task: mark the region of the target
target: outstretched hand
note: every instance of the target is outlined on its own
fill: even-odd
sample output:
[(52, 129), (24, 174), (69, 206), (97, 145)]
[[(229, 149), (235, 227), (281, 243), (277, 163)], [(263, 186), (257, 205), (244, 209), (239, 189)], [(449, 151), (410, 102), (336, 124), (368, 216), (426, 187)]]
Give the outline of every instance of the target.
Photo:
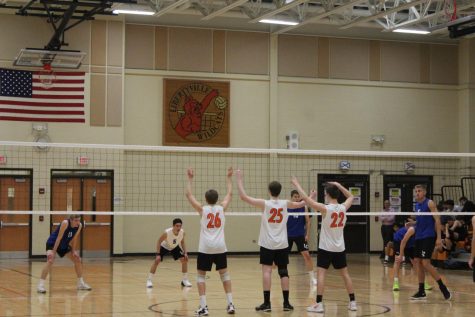
[(291, 183), (296, 187), (298, 187), (300, 185), (298, 179), (294, 176), (292, 176), (291, 179)]
[(229, 167), (227, 171), (227, 177), (232, 177), (233, 173), (233, 167)]
[(239, 169), (237, 169), (235, 174), (236, 174), (237, 179), (243, 180), (242, 179), (242, 171)]
[(188, 168), (187, 173), (187, 175), (190, 180), (193, 179), (194, 175), (194, 172), (192, 168), (190, 168), (192, 167)]
[(315, 189), (312, 189), (309, 197), (312, 199), (315, 199), (317, 197), (317, 193)]

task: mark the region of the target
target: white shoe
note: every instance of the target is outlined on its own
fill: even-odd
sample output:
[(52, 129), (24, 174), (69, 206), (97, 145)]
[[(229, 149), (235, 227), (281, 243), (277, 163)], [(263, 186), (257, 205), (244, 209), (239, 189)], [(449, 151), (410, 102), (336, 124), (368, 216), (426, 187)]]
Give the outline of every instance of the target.
[(348, 305), (348, 310), (353, 311), (357, 311), (357, 305), (356, 301), (350, 301)]
[(146, 286), (148, 288), (153, 288), (153, 284), (151, 279), (147, 279)]
[(235, 308), (233, 304), (231, 302), (229, 305), (228, 303), (227, 309), (227, 313), (230, 314), (234, 314), (235, 312)]
[(199, 307), (199, 309), (195, 311), (195, 316), (208, 316), (209, 314), (208, 308), (207, 306), (203, 308), (201, 307)]
[(92, 289), (88, 284), (84, 282), (85, 283), (78, 283), (77, 289), (80, 290), (88, 290), (88, 291)]
[(42, 285), (38, 285), (37, 290), (37, 292), (42, 294), (46, 293), (46, 290), (44, 286)]
[(192, 285), (189, 281), (188, 279), (185, 279), (181, 281), (181, 285), (184, 287), (192, 287)]
[(311, 306), (307, 307), (306, 311), (309, 312), (319, 313), (323, 313), (324, 311), (324, 306), (322, 302), (318, 303), (317, 303)]

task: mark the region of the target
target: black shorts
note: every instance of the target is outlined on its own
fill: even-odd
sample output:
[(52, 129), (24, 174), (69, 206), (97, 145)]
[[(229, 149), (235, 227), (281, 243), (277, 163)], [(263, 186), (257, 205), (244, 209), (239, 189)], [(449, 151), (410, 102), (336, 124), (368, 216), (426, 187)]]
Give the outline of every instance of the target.
[(282, 265), (287, 265), (289, 262), (288, 252), (288, 248), (283, 249), (279, 249), (273, 250), (265, 248), (261, 246), (260, 249), (260, 264), (272, 266), (274, 262), (277, 266)]
[(184, 253), (182, 249), (178, 246), (171, 250), (169, 250), (161, 246), (160, 249), (160, 253), (156, 255), (160, 255), (161, 260), (163, 261), (163, 257), (168, 254), (172, 254), (173, 257), (175, 261), (180, 258), (184, 257)]
[[(404, 251), (404, 255), (406, 259), (407, 258), (413, 259), (414, 257), (414, 247), (407, 248), (407, 246)], [(400, 255), (400, 242), (398, 241), (394, 241), (393, 243), (394, 247), (394, 251), (395, 255)]]
[(336, 269), (342, 269), (346, 267), (347, 267), (346, 255), (346, 251), (340, 252), (333, 252), (321, 249), (318, 250), (317, 261), (317, 267), (327, 269), (330, 267), (330, 263)]
[(225, 253), (214, 254), (198, 253), (197, 262), (197, 269), (203, 271), (211, 271), (213, 263), (215, 264), (216, 270), (226, 269), (227, 267), (227, 254)]
[[(71, 245), (70, 247), (69, 244), (67, 249), (59, 249), (55, 252), (62, 258), (63, 257), (68, 253), (72, 251)], [(55, 245), (52, 245), (46, 244), (46, 251), (51, 250), (53, 250), (54, 246)]]
[(300, 236), (296, 237), (288, 237), (288, 245), (289, 243), (288, 251), (290, 252), (293, 246), (294, 241), (296, 243), (298, 252), (308, 251), (309, 249), (307, 241), (306, 241), (304, 236)]
[(416, 258), (427, 259), (431, 259), (435, 246), (436, 239), (435, 237), (432, 237), (423, 239), (417, 240), (415, 240), (415, 251), (414, 257)]

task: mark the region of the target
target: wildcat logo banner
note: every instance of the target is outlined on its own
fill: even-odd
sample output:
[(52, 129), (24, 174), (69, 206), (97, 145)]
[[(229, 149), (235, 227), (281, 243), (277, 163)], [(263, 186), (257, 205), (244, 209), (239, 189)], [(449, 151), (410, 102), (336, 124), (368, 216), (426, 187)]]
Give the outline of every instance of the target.
[(229, 147), (230, 86), (228, 82), (190, 80), (164, 79), (163, 125), (163, 145), (192, 146)]

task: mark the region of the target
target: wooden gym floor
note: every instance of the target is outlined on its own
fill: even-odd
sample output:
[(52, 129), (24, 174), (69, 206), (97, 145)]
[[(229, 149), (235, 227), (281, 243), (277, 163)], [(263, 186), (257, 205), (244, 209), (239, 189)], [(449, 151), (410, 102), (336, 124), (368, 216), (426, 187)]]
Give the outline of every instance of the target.
[[(36, 288), (44, 260), (0, 260), (0, 316), (193, 316), (199, 304), (196, 285), (191, 288), (180, 288), (181, 265), (168, 257), (161, 263), (155, 276), (153, 289), (146, 289), (145, 284), (148, 271), (153, 257), (129, 257), (108, 259), (84, 259), (84, 280), (93, 287), (92, 291), (77, 291), (75, 274), (72, 264), (66, 259), (58, 260), (53, 268), (53, 272), (46, 284), (48, 292), (44, 295), (36, 293)], [(450, 302), (444, 301), (433, 279), (428, 279), (435, 289), (428, 292), (428, 299), (423, 302), (412, 302), (408, 299), (417, 289), (416, 276), (411, 268), (403, 268), (400, 280), (401, 292), (392, 292), (392, 267), (385, 268), (376, 255), (348, 255), (349, 269), (353, 280), (358, 306), (358, 312), (349, 312), (347, 308), (348, 298), (339, 274), (333, 269), (329, 269), (324, 297), (326, 316), (469, 316), (473, 316), (475, 305), (475, 288), (470, 271), (440, 271), (451, 290), (455, 291), (454, 299)], [(282, 296), (277, 271), (273, 272), (271, 299), (272, 313), (256, 313), (254, 307), (262, 302), (261, 268), (257, 256), (229, 256), (228, 263), (233, 285), (234, 302), (237, 316), (318, 316), (322, 314), (307, 313), (305, 308), (315, 300), (316, 288), (310, 287), (302, 256), (292, 254), (289, 267), (290, 279), (290, 300), (296, 309), (292, 312), (282, 312)], [(218, 274), (214, 270), (207, 278), (207, 298), (210, 316), (226, 316), (226, 301)], [(189, 265), (190, 280), (195, 284), (196, 257), (191, 257)]]

